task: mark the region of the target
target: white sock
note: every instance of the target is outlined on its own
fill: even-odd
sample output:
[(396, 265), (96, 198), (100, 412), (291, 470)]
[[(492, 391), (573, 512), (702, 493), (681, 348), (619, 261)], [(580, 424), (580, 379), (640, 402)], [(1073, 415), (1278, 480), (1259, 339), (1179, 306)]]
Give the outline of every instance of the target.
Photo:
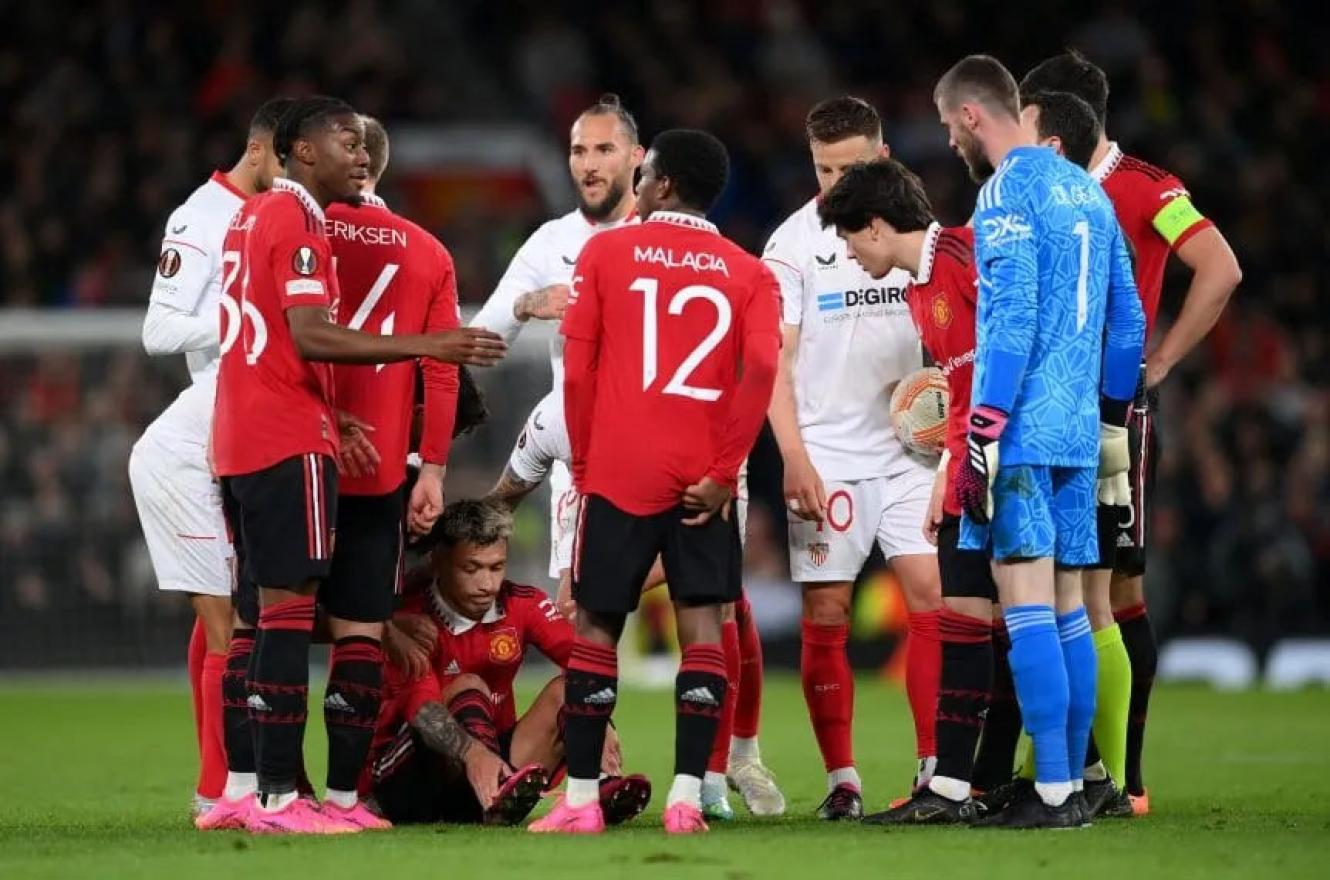
[(324, 799), (343, 809), (350, 809), (354, 808), (358, 801), (358, 797), (357, 792), (336, 790), (328, 788), (326, 791)]
[(1050, 783), (1035, 782), (1035, 790), (1047, 805), (1057, 807), (1063, 804), (1073, 791), (1072, 783), (1068, 782)]
[(957, 802), (965, 801), (969, 795), (970, 785), (968, 781), (937, 775), (933, 775), (927, 784), (928, 788), (935, 793), (950, 800)]
[(279, 794), (271, 794), (266, 798), (266, 802), (261, 802), (261, 808), (267, 812), (277, 812), (284, 809), (296, 800), (299, 796), (298, 790)]
[(595, 779), (586, 780), (574, 778), (570, 776), (567, 781), (565, 797), (567, 804), (572, 807), (580, 807), (599, 801), (599, 782)]
[(683, 802), (691, 805), (700, 809), (702, 780), (698, 777), (685, 774), (676, 774), (667, 797), (667, 807)]
[(835, 769), (827, 774), (828, 792), (832, 791), (839, 785), (846, 784), (858, 791), (862, 790), (860, 778), (854, 766)]
[(1108, 778), (1108, 774), (1102, 759), (1091, 765), (1084, 768), (1083, 777), (1084, 781), (1101, 782)]
[(730, 754), (731, 763), (737, 759), (760, 762), (760, 749), (757, 737), (748, 738), (731, 737)]
[(726, 799), (728, 787), (725, 774), (710, 771), (706, 771), (701, 786), (702, 798), (703, 802), (718, 802)]
[(250, 773), (227, 772), (228, 774), (223, 796), (226, 800), (236, 801), (253, 794), (257, 791), (257, 773)]
[(1072, 790), (1075, 791), (1084, 791), (1084, 778), (1078, 778), (1071, 780)]
[(936, 756), (930, 756), (918, 759), (916, 779), (916, 785), (922, 786), (927, 785), (935, 773), (937, 765), (937, 760)]

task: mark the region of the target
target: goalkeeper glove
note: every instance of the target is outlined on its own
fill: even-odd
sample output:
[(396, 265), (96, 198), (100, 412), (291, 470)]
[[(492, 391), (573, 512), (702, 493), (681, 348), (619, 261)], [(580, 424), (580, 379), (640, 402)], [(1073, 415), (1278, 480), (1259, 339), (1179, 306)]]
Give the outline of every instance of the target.
[(983, 524), (990, 522), (993, 512), (992, 484), (999, 466), (998, 441), (1008, 419), (1008, 414), (994, 407), (981, 405), (973, 408), (970, 415), (966, 457), (960, 468), (957, 483), (958, 500), (965, 512), (974, 523)]
[(1132, 503), (1129, 477), (1130, 459), (1128, 432), (1126, 426), (1129, 403), (1103, 398), (1101, 404), (1100, 447), (1098, 473), (1097, 498), (1100, 504), (1110, 506), (1128, 506)]

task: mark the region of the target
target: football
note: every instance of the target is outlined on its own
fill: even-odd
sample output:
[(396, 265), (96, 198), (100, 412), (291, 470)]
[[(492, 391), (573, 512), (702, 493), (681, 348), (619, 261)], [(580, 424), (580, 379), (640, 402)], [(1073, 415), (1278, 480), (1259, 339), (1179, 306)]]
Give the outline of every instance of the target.
[(949, 398), (947, 382), (941, 370), (935, 367), (925, 367), (909, 374), (896, 384), (890, 403), (891, 421), (897, 436), (906, 448), (918, 454), (933, 456), (940, 455), (945, 444)]

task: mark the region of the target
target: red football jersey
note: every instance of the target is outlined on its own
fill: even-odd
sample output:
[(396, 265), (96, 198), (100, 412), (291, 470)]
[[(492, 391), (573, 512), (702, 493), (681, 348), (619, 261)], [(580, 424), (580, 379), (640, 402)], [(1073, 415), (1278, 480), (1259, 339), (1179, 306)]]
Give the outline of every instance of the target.
[(426, 566), (407, 574), (402, 611), (430, 614), (438, 629), (438, 640), (431, 659), (432, 672), (419, 679), (409, 680), (403, 670), (386, 661), (383, 705), (375, 737), (391, 739), (403, 721), (409, 721), (425, 702), (436, 700), (458, 674), (475, 674), (484, 680), (494, 700), (496, 728), (502, 733), (516, 724), (517, 715), (512, 686), (529, 647), (533, 645), (560, 668), (566, 665), (576, 635), (571, 624), (559, 614), (548, 594), (536, 588), (505, 581), (490, 611), (478, 623), (453, 611), (439, 595)]
[(707, 476), (734, 488), (739, 468), (754, 443), (770, 399), (779, 347), (779, 287), (769, 268), (720, 235), (714, 225), (694, 215), (661, 211), (640, 225), (599, 232), (583, 249), (574, 270), (572, 299), (560, 330), (566, 338), (564, 392), (575, 482), (581, 493), (600, 495), (631, 515), (651, 515), (680, 504), (684, 489)]
[(1192, 204), (1186, 188), (1177, 177), (1140, 159), (1125, 155), (1114, 142), (1105, 158), (1090, 172), (1102, 185), (1113, 204), (1120, 224), (1134, 251), (1136, 281), (1147, 323), (1147, 340), (1154, 324), (1160, 302), (1164, 271), (1170, 251), (1175, 250), (1200, 231), (1213, 226)]
[(977, 274), (973, 262), (973, 229), (969, 227), (944, 228), (934, 222), (925, 237), (919, 271), (906, 293), (911, 314), (924, 346), (948, 380), (949, 402), (946, 446), (950, 454), (944, 507), (945, 513), (960, 516), (961, 508), (956, 492), (956, 479), (965, 456), (976, 341)]
[(300, 184), (279, 177), (270, 191), (247, 200), (232, 220), (224, 242), (220, 322), (220, 360), (213, 432), (213, 453), (218, 474), (224, 476), (254, 473), (294, 456), (313, 453), (335, 456), (338, 446), (338, 432), (332, 407), (333, 377), (331, 365), (304, 360), (297, 350), (284, 314), (287, 308), (303, 306), (326, 307), (335, 316), (339, 296), (321, 207)]
[[(325, 227), (331, 245), (341, 297), (338, 318), (347, 328), (386, 335), (418, 334), (454, 328), (460, 325), (454, 269), (450, 254), (436, 238), (414, 223), (391, 212), (381, 200), (371, 194), (360, 207), (337, 203), (329, 207)], [(336, 407), (374, 426), (371, 440), (382, 458), (376, 472), (366, 477), (341, 476), (338, 493), (350, 495), (382, 495), (393, 491), (404, 482), (414, 401), (416, 368), (412, 360), (383, 365), (335, 365)], [(425, 391), (425, 424), (419, 453), (425, 462), (446, 464), (456, 412), (458, 385), (458, 366), (424, 358), (421, 362)]]

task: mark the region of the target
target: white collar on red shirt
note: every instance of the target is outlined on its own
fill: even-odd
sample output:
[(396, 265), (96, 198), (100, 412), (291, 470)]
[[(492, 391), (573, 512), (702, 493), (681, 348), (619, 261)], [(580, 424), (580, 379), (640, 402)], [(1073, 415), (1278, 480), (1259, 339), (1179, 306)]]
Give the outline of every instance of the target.
[(365, 204), (384, 209), (388, 207), (383, 199), (374, 193), (364, 192), (361, 195), (361, 201)]
[(318, 203), (305, 187), (297, 182), (287, 178), (274, 178), (272, 191), (284, 191), (294, 194), (316, 218), (321, 223), (325, 221), (324, 212)]
[(710, 232), (715, 234), (719, 234), (717, 227), (706, 219), (695, 215), (671, 211), (656, 211), (648, 218), (646, 222), (663, 222)]
[(936, 246), (942, 230), (941, 224), (935, 221), (929, 224), (925, 237), (922, 242), (920, 260), (917, 272), (912, 279), (912, 284), (925, 285), (930, 281), (936, 250)]
[(1109, 142), (1109, 149), (1104, 157), (1089, 173), (1096, 182), (1102, 183), (1115, 169), (1123, 157), (1123, 152), (1116, 142)]
[(432, 581), (429, 596), (435, 616), (442, 621), (451, 634), (460, 635), (472, 629), (478, 624), (491, 624), (503, 619), (505, 615), (497, 599), (486, 612), (480, 621), (473, 620), (457, 611), (443, 598), (436, 583)]

